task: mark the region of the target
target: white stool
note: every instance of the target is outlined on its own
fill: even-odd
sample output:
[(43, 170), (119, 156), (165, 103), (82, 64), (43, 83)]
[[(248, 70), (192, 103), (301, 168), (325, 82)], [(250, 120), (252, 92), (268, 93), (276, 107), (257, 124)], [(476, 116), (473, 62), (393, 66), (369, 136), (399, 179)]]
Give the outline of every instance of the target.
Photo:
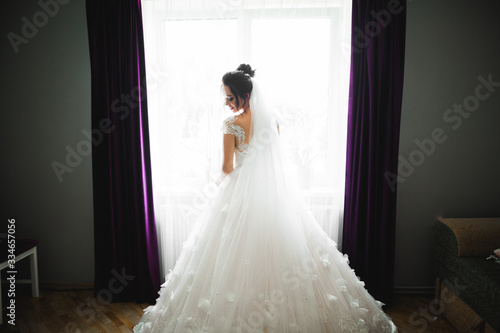
[[(37, 249), (38, 241), (25, 239), (16, 239), (15, 246), (16, 244), (15, 250), (16, 258), (15, 256), (16, 267), (13, 271), (17, 271), (17, 263), (28, 256), (30, 259), (30, 267), (31, 279), (16, 279), (15, 284), (26, 283), (31, 283), (32, 287), (32, 297), (39, 297), (38, 269), (37, 266)], [(5, 260), (4, 262), (0, 263), (0, 272), (9, 267), (8, 260), (6, 260), (8, 254), (7, 249), (7, 236), (3, 233), (0, 237), (0, 249), (3, 253), (0, 253), (0, 260)], [(3, 321), (2, 306), (2, 289), (0, 284), (0, 325)], [(18, 304), (16, 304), (17, 309)]]

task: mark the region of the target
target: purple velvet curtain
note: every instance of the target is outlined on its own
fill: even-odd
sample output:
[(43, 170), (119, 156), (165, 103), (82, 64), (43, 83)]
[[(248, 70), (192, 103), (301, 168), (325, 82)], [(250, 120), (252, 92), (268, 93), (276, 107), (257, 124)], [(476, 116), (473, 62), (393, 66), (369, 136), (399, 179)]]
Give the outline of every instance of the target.
[(354, 0), (352, 10), (351, 76), (349, 98), (344, 224), (342, 251), (349, 255), (350, 265), (366, 284), (367, 289), (375, 298), (389, 303), (392, 299), (394, 276), (395, 224), (396, 208), (396, 188), (394, 179), (387, 175), (397, 175), (401, 109), (403, 85), (406, 19), (406, 0)]
[(94, 209), (95, 292), (97, 297), (105, 300), (122, 301), (153, 302), (158, 296), (160, 281), (158, 249), (154, 216), (151, 175), (144, 50), (141, 7), (140, 0), (86, 0), (91, 67), (92, 117), (92, 142)]

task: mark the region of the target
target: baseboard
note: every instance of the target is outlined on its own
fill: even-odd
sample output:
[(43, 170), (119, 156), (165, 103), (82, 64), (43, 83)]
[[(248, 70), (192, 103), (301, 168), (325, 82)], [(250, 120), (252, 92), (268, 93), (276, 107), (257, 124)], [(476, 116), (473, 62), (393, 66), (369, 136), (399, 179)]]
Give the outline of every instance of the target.
[(92, 282), (67, 282), (47, 281), (40, 281), (40, 289), (55, 290), (59, 291), (78, 290), (93, 290), (94, 288), (94, 283)]
[(435, 291), (435, 286), (394, 286), (394, 294), (411, 294), (430, 295), (434, 295)]
[[(40, 289), (59, 290), (63, 291), (66, 290), (88, 290), (94, 288), (94, 282), (67, 282), (45, 281), (40, 281)], [(419, 294), (434, 295), (435, 290), (435, 286), (394, 286), (393, 290), (395, 294)]]

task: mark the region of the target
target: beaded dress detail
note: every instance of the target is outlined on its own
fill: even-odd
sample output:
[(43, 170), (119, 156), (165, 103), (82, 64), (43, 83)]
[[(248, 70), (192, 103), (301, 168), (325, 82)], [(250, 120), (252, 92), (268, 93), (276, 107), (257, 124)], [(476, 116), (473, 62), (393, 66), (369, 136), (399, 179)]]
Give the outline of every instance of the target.
[(232, 116), (225, 119), (221, 128), (222, 133), (235, 135), (237, 142), (235, 153), (236, 157), (237, 164), (239, 165), (242, 163), (245, 156), (248, 150), (249, 144), (245, 142), (246, 137), (244, 129), (240, 126), (234, 124), (236, 117)]

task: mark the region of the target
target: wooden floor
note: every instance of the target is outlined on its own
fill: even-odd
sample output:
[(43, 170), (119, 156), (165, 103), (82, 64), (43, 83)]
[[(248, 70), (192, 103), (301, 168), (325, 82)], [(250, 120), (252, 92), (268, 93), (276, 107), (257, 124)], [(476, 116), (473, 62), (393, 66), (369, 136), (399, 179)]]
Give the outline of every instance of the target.
[[(148, 304), (123, 303), (99, 304), (93, 296), (93, 290), (65, 291), (57, 291), (45, 289), (40, 289), (40, 298), (30, 298), (30, 290), (25, 286), (19, 286), (16, 291), (16, 321), (14, 326), (7, 323), (6, 302), (7, 300), (3, 294), (3, 323), (0, 327), (0, 332), (69, 333), (114, 332), (131, 332), (134, 324), (138, 322), (144, 309)], [(430, 308), (433, 296), (405, 296), (397, 295), (392, 305), (383, 307), (398, 328), (399, 332), (437, 332), (441, 333), (452, 332), (457, 332), (442, 316), (434, 320)]]

